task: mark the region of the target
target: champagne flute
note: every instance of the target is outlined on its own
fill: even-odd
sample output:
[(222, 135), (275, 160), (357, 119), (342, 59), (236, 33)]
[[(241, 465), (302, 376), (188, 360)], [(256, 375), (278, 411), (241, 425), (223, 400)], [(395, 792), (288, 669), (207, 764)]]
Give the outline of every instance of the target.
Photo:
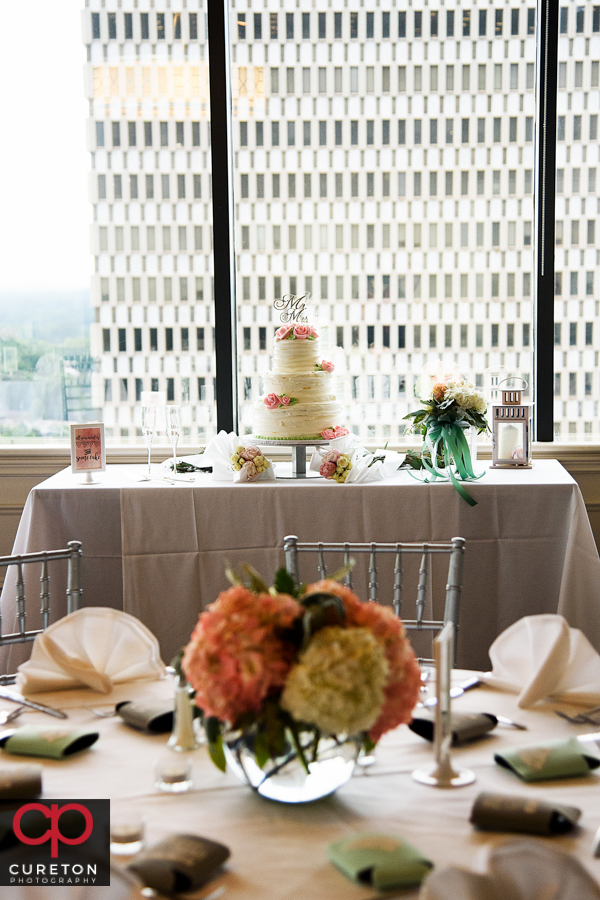
[(144, 480), (151, 480), (151, 448), (153, 436), (156, 425), (156, 406), (142, 406), (142, 432), (145, 438), (148, 455), (148, 473)]
[(166, 430), (173, 449), (173, 474), (177, 475), (177, 462), (176, 453), (177, 445), (181, 430), (181, 405), (166, 405)]

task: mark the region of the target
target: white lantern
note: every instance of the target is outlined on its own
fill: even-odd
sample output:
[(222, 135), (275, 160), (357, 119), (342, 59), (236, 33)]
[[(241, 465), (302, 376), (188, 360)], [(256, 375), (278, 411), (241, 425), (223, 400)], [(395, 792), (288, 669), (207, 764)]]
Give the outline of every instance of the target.
[(523, 379), (517, 378), (522, 381), (525, 387), (521, 389), (510, 388), (506, 389), (502, 388), (502, 405), (492, 405), (492, 439), (493, 443), (492, 460), (492, 467), (499, 468), (531, 468), (531, 405), (522, 403), (522, 390), (527, 388), (527, 382)]

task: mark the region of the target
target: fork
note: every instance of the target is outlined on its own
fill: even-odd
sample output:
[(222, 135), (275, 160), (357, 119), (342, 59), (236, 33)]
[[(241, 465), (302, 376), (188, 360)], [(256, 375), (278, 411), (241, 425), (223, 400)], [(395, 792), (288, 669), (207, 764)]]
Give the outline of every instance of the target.
[(555, 710), (556, 715), (564, 719), (572, 724), (598, 724), (593, 717), (594, 715), (600, 713), (600, 705), (593, 708), (582, 713), (571, 715), (559, 710)]

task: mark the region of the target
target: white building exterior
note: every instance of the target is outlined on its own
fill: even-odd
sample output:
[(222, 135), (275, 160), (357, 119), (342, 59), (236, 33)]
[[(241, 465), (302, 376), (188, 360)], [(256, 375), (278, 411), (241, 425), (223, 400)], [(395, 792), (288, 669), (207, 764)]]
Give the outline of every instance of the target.
[[(250, 405), (260, 394), (259, 376), (269, 365), (273, 331), (272, 302), (284, 293), (312, 293), (338, 353), (350, 424), (362, 437), (397, 438), (404, 430), (403, 416), (414, 407), (413, 385), (425, 363), (438, 357), (484, 384), (486, 371), (503, 368), (531, 379), (532, 351), (535, 9), (525, 3), (480, 4), (332, 1), (324, 10), (306, 0), (238, 0), (231, 11), (237, 282), (242, 430), (251, 431)], [(94, 256), (92, 354), (101, 360), (92, 403), (103, 407), (108, 434), (123, 440), (140, 433), (140, 391), (159, 388), (186, 407), (186, 430), (193, 445), (214, 433), (214, 390), (209, 113), (207, 82), (206, 7), (199, 1), (90, 0), (83, 14), (91, 162), (90, 195), (95, 210), (90, 242)], [(599, 432), (597, 202), (600, 7), (570, 3), (561, 11), (556, 270), (555, 429), (565, 437)]]

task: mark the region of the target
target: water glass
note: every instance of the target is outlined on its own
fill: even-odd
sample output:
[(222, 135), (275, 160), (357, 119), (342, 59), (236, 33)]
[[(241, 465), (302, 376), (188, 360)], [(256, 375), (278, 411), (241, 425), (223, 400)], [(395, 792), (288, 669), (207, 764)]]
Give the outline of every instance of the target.
[(155, 764), (155, 788), (161, 792), (172, 793), (180, 793), (188, 791), (192, 786), (192, 762), (190, 758), (177, 753), (170, 753), (159, 758)]
[(115, 811), (111, 810), (110, 825), (110, 852), (116, 856), (131, 856), (141, 851), (144, 845), (145, 823), (145, 817), (134, 810), (125, 810)]

